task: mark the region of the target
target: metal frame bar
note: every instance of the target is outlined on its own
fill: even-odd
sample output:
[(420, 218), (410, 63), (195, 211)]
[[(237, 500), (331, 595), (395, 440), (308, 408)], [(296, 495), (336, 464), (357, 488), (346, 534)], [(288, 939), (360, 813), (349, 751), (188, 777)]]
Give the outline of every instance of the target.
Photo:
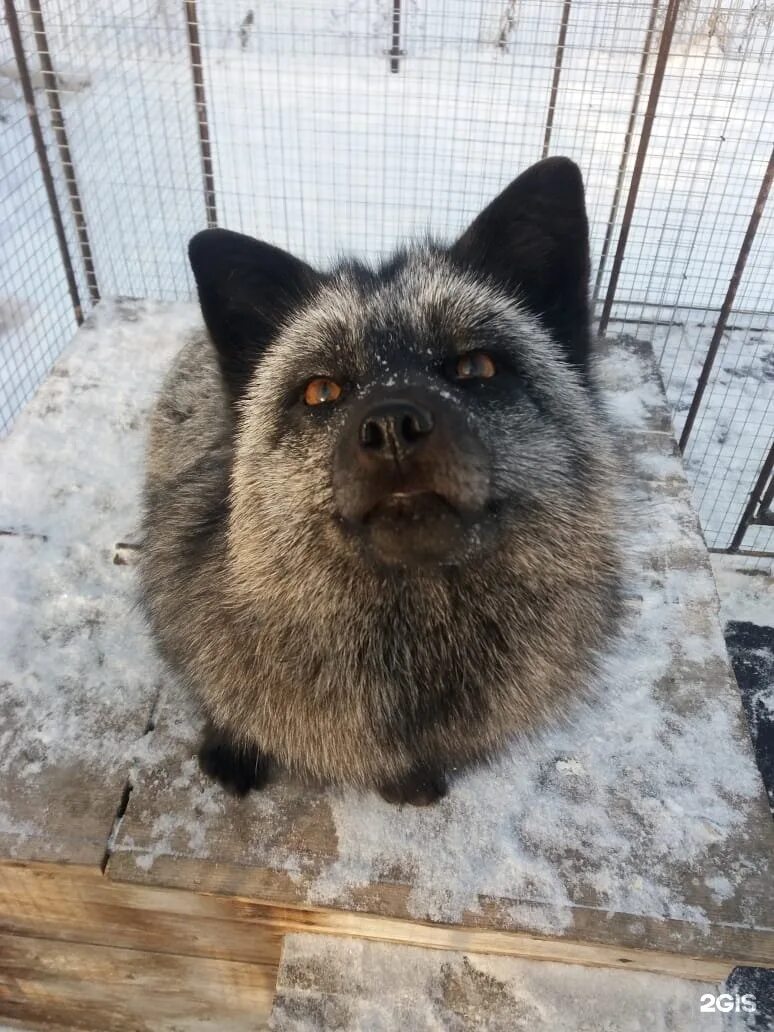
[(615, 188), (595, 281), (592, 305), (596, 306), (612, 239), (615, 223), (617, 216), (636, 123), (637, 116), (648, 63), (650, 57), (658, 12), (661, 0), (652, 0), (649, 20), (643, 44), (643, 49), (634, 91)]
[(213, 160), (208, 118), (208, 113), (203, 71), (202, 56), (196, 0), (184, 0), (185, 14), (189, 46), (189, 52), (196, 108), (206, 216), (208, 228), (213, 228), (218, 225)]
[[(773, 475), (768, 486), (761, 499), (759, 509), (759, 513), (768, 513), (772, 508), (772, 502), (774, 502), (774, 477)], [(766, 525), (770, 525), (767, 522)]]
[(17, 14), (13, 0), (5, 0), (4, 4), (6, 20), (9, 30), (35, 149), (51, 213), (60, 254), (77, 324), (81, 325), (85, 318), (64, 225), (62, 213), (57, 196), (52, 171), (40, 122)]
[(774, 146), (769, 160), (747, 228), (708, 350), (679, 441), (680, 451), (684, 452), (700, 406), (731, 311), (739, 285), (766, 203), (774, 176)]
[(681, 0), (669, 0), (660, 42), (636, 157), (607, 291), (598, 330), (600, 336), (604, 335), (608, 326), (627, 243), (644, 167), (666, 67), (667, 60), (670, 51)]
[(70, 206), (76, 230), (85, 273), (86, 282), (92, 303), (97, 303), (100, 298), (87, 224), (82, 204), (63, 114), (56, 74), (53, 67), (40, 0), (29, 0), (36, 50), (40, 64), (45, 92), (51, 117), (51, 122), (64, 172)]
[(568, 26), (571, 9), (572, 0), (564, 0), (559, 34), (556, 47), (556, 57), (547, 114), (542, 153), (542, 158), (547, 158), (551, 138), (560, 81)]
[(400, 64), (400, 58), (403, 52), (400, 47), (401, 21), (401, 0), (393, 0), (392, 25), (392, 32), (391, 47), (389, 52), (390, 58), (390, 69), (392, 73), (398, 73)]
[[(749, 498), (737, 529), (727, 550), (728, 553), (742, 554), (740, 550), (740, 546), (746, 533), (750, 526), (755, 524), (769, 526), (770, 524), (756, 518), (763, 507), (762, 503), (765, 496), (769, 495), (766, 485), (774, 473), (774, 441), (771, 446)], [(770, 556), (774, 553), (761, 552), (760, 556)]]
[(729, 549), (717, 548), (709, 548), (708, 552), (712, 554), (732, 555), (748, 558), (770, 559), (774, 557), (774, 553), (767, 551), (748, 549), (739, 549), (733, 552)]

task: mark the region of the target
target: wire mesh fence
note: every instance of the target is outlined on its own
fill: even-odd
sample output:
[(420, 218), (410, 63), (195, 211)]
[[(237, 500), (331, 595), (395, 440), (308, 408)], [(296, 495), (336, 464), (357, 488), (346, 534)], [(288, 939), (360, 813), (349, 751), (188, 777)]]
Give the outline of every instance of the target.
[[(774, 546), (763, 503), (749, 511), (758, 522), (738, 535), (754, 485), (761, 479), (774, 432), (774, 245), (771, 204), (760, 203), (774, 143), (774, 3), (765, 0), (340, 0), (48, 0), (6, 0), (0, 48), (0, 264), (0, 418), (6, 427), (100, 295), (178, 300), (193, 295), (184, 246), (194, 231), (213, 223), (261, 236), (321, 264), (347, 250), (376, 259), (405, 238), (425, 233), (451, 238), (519, 171), (545, 154), (568, 153), (585, 172), (591, 230), (595, 312), (605, 333), (625, 332), (654, 341), (679, 436), (692, 416), (684, 452), (709, 546), (766, 552)], [(716, 352), (697, 412), (690, 405), (707, 355)], [(757, 492), (765, 504), (770, 474)]]

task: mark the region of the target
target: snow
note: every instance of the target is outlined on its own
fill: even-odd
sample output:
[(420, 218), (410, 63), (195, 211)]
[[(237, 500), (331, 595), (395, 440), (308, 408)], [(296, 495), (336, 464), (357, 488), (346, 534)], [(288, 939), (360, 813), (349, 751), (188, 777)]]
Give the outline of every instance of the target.
[(713, 555), (712, 560), (713, 572), (718, 588), (721, 604), (721, 616), (724, 623), (728, 621), (748, 621), (765, 627), (774, 625), (774, 560), (761, 560), (754, 562), (727, 555)]
[(407, 1027), (418, 1032), (466, 1032), (473, 1029), (507, 1032), (666, 1032), (695, 1029), (710, 1032), (745, 1027), (723, 1022), (723, 1015), (699, 1013), (701, 993), (720, 991), (718, 986), (647, 973), (578, 967), (559, 963), (429, 949), (320, 935), (294, 934), (285, 938), (270, 1029), (274, 1032), (319, 1032), (334, 1028), (344, 1031), (393, 1032)]
[[(129, 567), (115, 564), (116, 543), (135, 540), (147, 410), (164, 371), (185, 333), (199, 317), (192, 305), (164, 305), (161, 326), (155, 322), (156, 305), (105, 305), (89, 325), (82, 329), (0, 447), (0, 611), (0, 689), (4, 718), (0, 731), (0, 782), (44, 791), (53, 770), (60, 780), (68, 769), (83, 766), (95, 779), (128, 769), (136, 738), (138, 746), (162, 679), (141, 617), (133, 606), (135, 590)], [(46, 808), (31, 807), (20, 821), (16, 791), (0, 792), (0, 831), (14, 836), (20, 849), (46, 831)]]

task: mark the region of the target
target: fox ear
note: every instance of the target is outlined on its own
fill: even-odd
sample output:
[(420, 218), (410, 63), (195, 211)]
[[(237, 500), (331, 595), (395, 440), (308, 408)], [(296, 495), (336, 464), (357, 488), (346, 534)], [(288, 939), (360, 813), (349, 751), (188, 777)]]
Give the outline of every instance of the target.
[(224, 379), (233, 399), (238, 399), (246, 388), (264, 349), (275, 335), (284, 318), (322, 279), (311, 267), (285, 251), (242, 234), (220, 229), (201, 231), (190, 240), (188, 252), (197, 286), (202, 313), (216, 350)]
[(452, 257), (489, 275), (524, 302), (550, 331), (573, 365), (584, 371), (588, 360), (591, 342), (588, 293), (589, 265), (588, 226), (581, 173), (576, 165), (567, 158), (555, 157), (546, 159), (532, 166), (510, 184), (476, 219), (450, 250)]

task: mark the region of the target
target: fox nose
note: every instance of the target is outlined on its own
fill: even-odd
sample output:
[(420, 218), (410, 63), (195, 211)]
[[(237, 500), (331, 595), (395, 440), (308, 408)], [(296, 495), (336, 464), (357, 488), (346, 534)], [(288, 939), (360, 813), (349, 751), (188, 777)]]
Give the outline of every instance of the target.
[(432, 413), (427, 409), (417, 404), (404, 400), (393, 400), (376, 405), (365, 415), (360, 426), (359, 441), (361, 449), (373, 457), (398, 460), (409, 455), (419, 447), (433, 430), (434, 422)]

